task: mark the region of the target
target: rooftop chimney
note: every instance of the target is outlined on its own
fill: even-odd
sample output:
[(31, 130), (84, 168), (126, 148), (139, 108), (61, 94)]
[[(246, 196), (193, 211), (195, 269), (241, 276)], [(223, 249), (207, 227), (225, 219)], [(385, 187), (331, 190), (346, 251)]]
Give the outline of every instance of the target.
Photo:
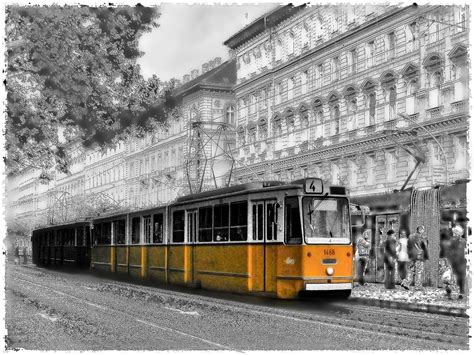
[(199, 70), (197, 69), (195, 69), (191, 71), (191, 78), (192, 80), (198, 77), (199, 73)]
[(203, 74), (209, 71), (210, 69), (209, 63), (204, 63), (202, 66), (202, 72)]

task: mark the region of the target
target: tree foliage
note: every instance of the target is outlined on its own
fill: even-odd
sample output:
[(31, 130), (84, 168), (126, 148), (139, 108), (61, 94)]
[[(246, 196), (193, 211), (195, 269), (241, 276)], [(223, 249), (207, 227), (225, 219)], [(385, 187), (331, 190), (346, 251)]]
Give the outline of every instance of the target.
[(79, 138), (86, 148), (94, 145), (105, 146), (128, 134), (138, 134), (151, 129), (156, 122), (164, 122), (168, 112), (172, 110), (175, 104), (170, 93), (174, 83), (163, 83), (155, 76), (145, 81), (135, 60), (142, 54), (137, 47), (140, 35), (156, 27), (159, 16), (157, 8), (139, 6), (133, 7), (100, 7), (74, 6), (28, 7), (8, 6), (6, 20), (7, 72), (6, 165), (11, 173), (31, 166), (46, 171), (53, 167), (63, 172), (69, 172), (70, 160), (67, 147), (70, 142)]

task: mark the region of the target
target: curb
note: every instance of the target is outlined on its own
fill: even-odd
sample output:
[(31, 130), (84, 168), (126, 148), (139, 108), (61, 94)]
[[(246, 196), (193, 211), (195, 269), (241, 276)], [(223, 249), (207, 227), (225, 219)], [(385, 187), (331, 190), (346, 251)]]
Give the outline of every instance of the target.
[(467, 313), (465, 308), (444, 306), (429, 304), (420, 304), (410, 303), (395, 301), (375, 299), (356, 297), (351, 297), (348, 299), (358, 303), (373, 306), (377, 306), (383, 308), (388, 308), (408, 310), (418, 312), (423, 312), (428, 313), (448, 315), (460, 317), (468, 317)]

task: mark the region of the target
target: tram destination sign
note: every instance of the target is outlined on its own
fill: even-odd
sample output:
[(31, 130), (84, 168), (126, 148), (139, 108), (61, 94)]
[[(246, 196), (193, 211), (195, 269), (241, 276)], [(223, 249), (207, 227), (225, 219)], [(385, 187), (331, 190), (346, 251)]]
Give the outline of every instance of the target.
[(317, 178), (310, 178), (305, 180), (305, 193), (310, 193), (321, 194), (323, 191), (323, 183), (321, 179)]

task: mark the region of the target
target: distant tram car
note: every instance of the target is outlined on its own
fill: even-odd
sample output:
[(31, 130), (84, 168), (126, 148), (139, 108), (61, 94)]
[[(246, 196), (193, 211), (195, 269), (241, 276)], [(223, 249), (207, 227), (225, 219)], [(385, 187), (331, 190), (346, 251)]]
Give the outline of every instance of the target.
[(255, 182), (182, 197), (172, 204), (162, 207), (99, 218), (88, 222), (50, 227), (34, 231), (32, 239), (33, 243), (34, 262), (38, 265), (54, 266), (69, 263), (80, 265), (88, 264), (94, 270), (128, 275), (157, 281), (231, 292), (258, 294), (281, 298), (295, 298), (302, 292), (327, 291), (347, 298), (352, 291), (353, 271), (353, 250), (351, 232), (349, 201), (345, 188), (340, 186), (325, 186), (320, 178), (308, 178), (287, 184), (280, 182)]

